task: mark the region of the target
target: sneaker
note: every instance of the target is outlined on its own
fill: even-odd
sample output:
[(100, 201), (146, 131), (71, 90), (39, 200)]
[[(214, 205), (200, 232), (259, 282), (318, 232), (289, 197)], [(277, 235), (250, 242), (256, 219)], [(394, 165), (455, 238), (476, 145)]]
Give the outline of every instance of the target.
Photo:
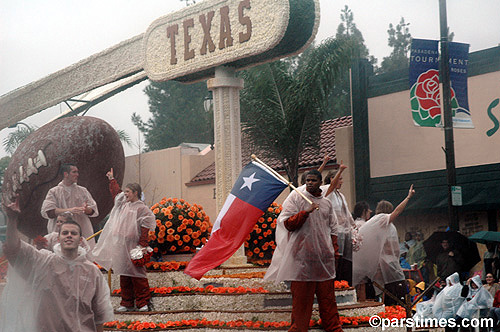
[(131, 311), (135, 308), (129, 308), (124, 306), (120, 306), (114, 311), (119, 312), (126, 312)]
[(137, 310), (137, 311), (141, 312), (145, 312), (149, 311), (149, 309), (148, 305), (146, 305), (142, 307)]

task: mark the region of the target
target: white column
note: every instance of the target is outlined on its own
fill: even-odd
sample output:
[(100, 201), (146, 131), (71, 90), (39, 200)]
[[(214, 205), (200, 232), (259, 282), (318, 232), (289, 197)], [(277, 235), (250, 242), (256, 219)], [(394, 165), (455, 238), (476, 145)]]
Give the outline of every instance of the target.
[[(217, 212), (219, 212), (231, 190), (241, 170), (241, 140), (240, 107), (239, 91), (243, 88), (244, 84), (243, 80), (235, 77), (235, 69), (224, 66), (215, 68), (215, 77), (207, 81), (207, 88), (213, 92), (214, 122), (215, 167), (216, 169), (216, 206)], [(229, 266), (246, 264), (247, 260), (242, 246), (238, 250), (230, 259), (222, 265)]]

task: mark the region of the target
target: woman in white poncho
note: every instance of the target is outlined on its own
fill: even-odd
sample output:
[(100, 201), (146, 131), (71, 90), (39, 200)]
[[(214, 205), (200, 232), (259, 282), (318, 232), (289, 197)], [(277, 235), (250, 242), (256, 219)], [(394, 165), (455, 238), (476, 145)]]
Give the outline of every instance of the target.
[(134, 310), (134, 305), (140, 311), (148, 311), (151, 297), (145, 266), (137, 266), (132, 263), (130, 251), (137, 246), (144, 248), (148, 246), (149, 231), (156, 228), (155, 217), (149, 208), (140, 200), (142, 189), (137, 183), (125, 185), (125, 191), (120, 193), (120, 188), (113, 176), (113, 170), (107, 173), (110, 183), (110, 192), (116, 196), (114, 206), (93, 253), (96, 262), (108, 270), (112, 268), (115, 273), (120, 275), (120, 283), (122, 300), (117, 311), (121, 312)]
[(464, 298), (460, 296), (463, 287), (460, 283), (459, 274), (456, 272), (446, 278), (446, 285), (436, 297), (432, 308), (432, 312), (434, 317), (438, 319), (442, 318), (447, 319), (455, 317), (456, 313), (463, 302)]
[[(363, 243), (359, 251), (354, 252), (353, 257), (353, 285), (364, 284), (367, 279), (374, 281), (384, 286), (390, 292), (400, 297), (406, 293), (405, 277), (399, 262), (399, 241), (396, 228), (393, 224), (394, 220), (402, 213), (411, 198), (414, 194), (413, 185), (411, 185), (407, 196), (394, 210), (391, 203), (386, 201), (382, 201), (377, 204), (375, 215), (362, 226), (359, 231), (360, 235), (363, 239)], [(386, 305), (391, 305), (396, 302), (386, 296), (385, 301)]]
[[(465, 300), (460, 307), (457, 312), (457, 316), (458, 320), (466, 318), (469, 319), (473, 318), (477, 313), (478, 315), (480, 309), (486, 309), (491, 307), (493, 303), (493, 298), (489, 292), (483, 287), (480, 276), (475, 276), (468, 280), (466, 286), (463, 287), (461, 296), (464, 297), (465, 295)], [(466, 295), (467, 290), (468, 294)]]
[(336, 173), (330, 172), (327, 175), (325, 179), (325, 185), (321, 186), (321, 190), (323, 191), (325, 198), (329, 199), (332, 205), (333, 214), (337, 221), (338, 243), (340, 257), (338, 263), (337, 276), (337, 280), (345, 280), (352, 286), (352, 267), (353, 253), (352, 234), (358, 231), (344, 195), (339, 191), (343, 183), (342, 173), (347, 167), (341, 162), (340, 167)]

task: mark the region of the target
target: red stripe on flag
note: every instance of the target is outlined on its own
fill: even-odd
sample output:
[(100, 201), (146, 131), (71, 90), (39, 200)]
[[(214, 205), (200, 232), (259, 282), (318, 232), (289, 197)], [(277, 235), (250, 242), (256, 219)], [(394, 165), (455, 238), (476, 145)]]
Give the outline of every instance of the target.
[(232, 256), (241, 246), (248, 235), (252, 230), (258, 219), (264, 213), (261, 210), (243, 201), (236, 197), (224, 216), (222, 217), (220, 229), (213, 233), (208, 241), (205, 245), (190, 261), (184, 272), (189, 275), (199, 280), (206, 272), (220, 265)]

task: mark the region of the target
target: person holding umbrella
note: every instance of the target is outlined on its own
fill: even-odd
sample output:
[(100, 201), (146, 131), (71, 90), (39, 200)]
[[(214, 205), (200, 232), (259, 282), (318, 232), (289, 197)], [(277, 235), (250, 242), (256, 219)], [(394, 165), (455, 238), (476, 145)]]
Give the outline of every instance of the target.
[(464, 261), (462, 256), (460, 252), (454, 248), (452, 244), (446, 239), (443, 239), (441, 242), (442, 251), (438, 254), (436, 258), (437, 272), (437, 276), (444, 280), (453, 273), (457, 272), (461, 272)]

